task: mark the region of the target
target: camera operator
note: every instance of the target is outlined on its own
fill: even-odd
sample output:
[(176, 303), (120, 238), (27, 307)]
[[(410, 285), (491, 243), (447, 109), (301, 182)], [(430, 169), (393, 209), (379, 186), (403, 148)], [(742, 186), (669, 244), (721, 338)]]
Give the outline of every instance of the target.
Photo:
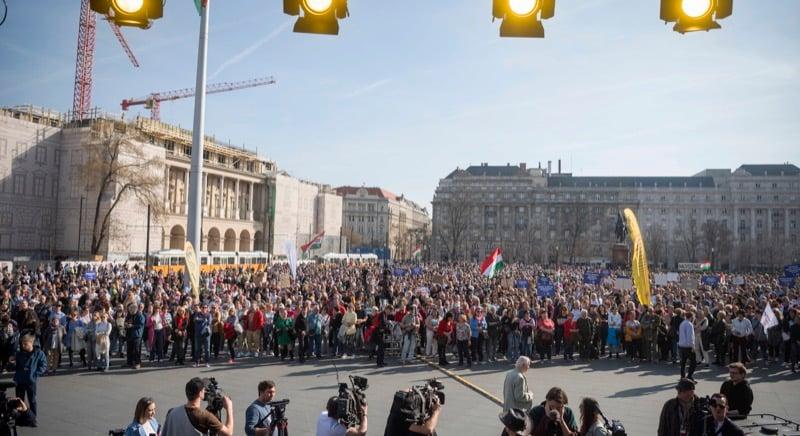
[(528, 414), (532, 424), (532, 436), (576, 436), (578, 428), (574, 413), (568, 406), (568, 398), (565, 392), (560, 387), (553, 387), (547, 392), (545, 401), (529, 410)]
[(276, 385), (272, 380), (261, 381), (258, 385), (258, 398), (251, 403), (246, 410), (245, 415), (245, 434), (248, 436), (269, 436), (269, 428), (272, 421), (270, 415), (271, 409), (268, 404), (272, 401), (276, 393)]
[(724, 382), (721, 387), (720, 393), (727, 397), (729, 409), (728, 414), (734, 417), (734, 419), (738, 416), (745, 416), (750, 413), (754, 399), (753, 392), (746, 378), (747, 370), (745, 366), (739, 362), (734, 362), (729, 365), (729, 372), (730, 380)]
[(687, 378), (681, 378), (676, 386), (677, 392), (677, 397), (669, 400), (664, 404), (660, 416), (657, 434), (659, 436), (697, 436), (702, 434), (702, 418), (705, 412), (698, 408), (696, 404), (700, 400), (694, 395), (695, 386), (695, 382)]
[[(430, 415), (426, 420), (421, 423), (410, 422), (402, 411), (402, 408), (412, 409), (413, 405), (394, 402), (390, 411), (386, 429), (384, 436), (417, 436), (421, 435), (436, 436), (436, 429), (441, 411), (441, 404), (438, 396), (434, 395), (431, 399), (430, 410)], [(407, 395), (405, 399), (410, 399)], [(412, 392), (410, 390), (405, 392)]]
[(734, 423), (727, 417), (728, 411), (728, 400), (723, 394), (714, 394), (711, 398), (710, 404), (711, 414), (705, 418), (703, 436), (744, 436), (744, 432)]
[[(21, 398), (12, 397), (7, 399), (7, 408), (12, 411), (11, 414), (14, 418), (14, 422), (16, 426), (25, 427), (37, 427), (36, 416)], [(3, 434), (1, 430), (0, 434)]]
[(185, 388), (187, 403), (183, 406), (178, 406), (169, 410), (160, 436), (183, 436), (189, 434), (198, 434), (207, 435), (213, 433), (222, 436), (232, 436), (234, 425), (232, 402), (227, 396), (223, 397), (226, 420), (224, 426), (214, 414), (203, 408), (201, 403), (205, 399), (206, 391), (206, 385), (202, 379), (195, 377), (188, 381)]
[(361, 409), (359, 415), (360, 426), (356, 427), (355, 426), (347, 428), (341, 423), (337, 414), (337, 404), (338, 396), (334, 396), (328, 399), (325, 412), (324, 410), (318, 419), (316, 430), (316, 436), (363, 436), (367, 435), (368, 425), (367, 421), (368, 407), (365, 403)]

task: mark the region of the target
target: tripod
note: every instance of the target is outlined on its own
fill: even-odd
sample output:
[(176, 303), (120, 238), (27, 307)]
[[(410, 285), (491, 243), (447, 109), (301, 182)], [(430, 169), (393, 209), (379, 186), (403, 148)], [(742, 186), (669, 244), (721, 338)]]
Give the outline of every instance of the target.
[(268, 436), (288, 436), (288, 419), (285, 417), (282, 409), (272, 408), (268, 414), (264, 417), (264, 421), (265, 420), (270, 417), (274, 418), (270, 421)]

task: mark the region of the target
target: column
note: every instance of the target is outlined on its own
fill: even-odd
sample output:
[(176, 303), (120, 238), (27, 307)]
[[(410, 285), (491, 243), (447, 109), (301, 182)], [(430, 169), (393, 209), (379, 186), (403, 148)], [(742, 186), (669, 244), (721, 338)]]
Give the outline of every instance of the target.
[(770, 237), (771, 239), (772, 233), (772, 209), (767, 209), (767, 229), (768, 237)]
[(225, 205), (224, 184), (224, 177), (220, 175), (218, 179), (218, 183), (219, 199), (217, 205), (217, 218), (224, 218)]
[(785, 222), (785, 229), (784, 227), (785, 233), (785, 239), (788, 243), (789, 239), (789, 232), (790, 234), (789, 225), (789, 215), (790, 209), (786, 208), (788, 209), (783, 209), (784, 216)]
[(755, 241), (756, 239), (756, 227), (755, 212), (756, 208), (752, 207), (751, 209), (750, 207), (750, 212), (751, 234), (751, 241)]
[(733, 214), (733, 223), (734, 240), (734, 244), (739, 244), (739, 209), (735, 207), (734, 206), (732, 210)]
[(254, 191), (255, 185), (252, 181), (249, 185), (248, 199), (247, 216), (247, 220), (252, 221), (253, 219), (253, 205)]
[(182, 208), (183, 214), (188, 214), (188, 198), (189, 176), (189, 171), (188, 169), (184, 171), (184, 185), (182, 203)]
[(170, 174), (170, 166), (165, 164), (164, 185), (164, 194), (163, 196), (164, 206), (168, 213), (171, 213), (169, 198)]
[(237, 177), (235, 180), (235, 193), (234, 200), (231, 205), (232, 212), (231, 214), (233, 219), (239, 220), (241, 218), (240, 213), (239, 201), (240, 189), (240, 181)]
[(209, 216), (210, 205), (208, 191), (208, 174), (205, 172), (203, 172), (202, 177), (202, 189), (203, 195), (202, 193), (203, 205), (203, 216), (205, 217)]

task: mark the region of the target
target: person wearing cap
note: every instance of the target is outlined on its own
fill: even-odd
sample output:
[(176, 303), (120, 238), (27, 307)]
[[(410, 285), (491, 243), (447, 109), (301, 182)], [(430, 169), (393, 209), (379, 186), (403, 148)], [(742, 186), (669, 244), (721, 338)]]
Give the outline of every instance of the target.
[(529, 435), (529, 433), (525, 431), (526, 427), (526, 418), (525, 413), (522, 409), (512, 408), (500, 414), (499, 418), (504, 427), (501, 436), (522, 436)]
[(695, 382), (687, 378), (681, 378), (676, 386), (677, 396), (669, 400), (663, 405), (659, 420), (657, 436), (700, 436), (702, 433), (702, 412), (695, 409), (695, 402), (697, 398), (694, 393), (695, 387)]
[(730, 379), (724, 382), (720, 389), (720, 393), (727, 398), (727, 404), (729, 408), (728, 414), (733, 416), (742, 415), (740, 416), (748, 415), (752, 409), (754, 397), (753, 392), (746, 378), (747, 370), (745, 366), (739, 362), (734, 362), (729, 365), (729, 373)]
[(206, 393), (206, 381), (195, 376), (188, 381), (185, 387), (185, 392), (187, 399), (187, 404), (180, 406), (176, 406), (168, 411), (160, 436), (183, 436), (193, 434), (207, 435), (214, 434), (221, 436), (233, 436), (234, 420), (232, 402), (229, 397), (224, 396), (223, 400), (226, 419), (225, 425), (212, 413), (202, 406)]
[(703, 436), (744, 436), (744, 431), (728, 418), (729, 408), (728, 400), (724, 394), (715, 394), (711, 396), (710, 407), (711, 414), (705, 418), (703, 428)]

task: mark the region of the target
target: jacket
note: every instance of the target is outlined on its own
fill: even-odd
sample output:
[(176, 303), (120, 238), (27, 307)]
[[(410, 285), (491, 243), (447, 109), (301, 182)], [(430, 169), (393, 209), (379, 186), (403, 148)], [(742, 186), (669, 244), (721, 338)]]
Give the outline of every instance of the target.
[(45, 374), (47, 367), (46, 357), (43, 351), (37, 347), (31, 352), (26, 352), (21, 350), (16, 353), (16, 370), (14, 376), (14, 382), (18, 385), (27, 385), (36, 384), (39, 377)]
[(507, 373), (504, 381), (503, 390), (504, 405), (502, 410), (507, 411), (512, 408), (517, 408), (527, 412), (533, 405), (533, 394), (529, 389), (526, 377), (516, 367)]
[[(658, 436), (679, 436), (681, 432), (681, 416), (679, 400), (676, 398), (672, 398), (665, 403), (663, 407), (660, 415), (657, 433)], [(688, 436), (698, 436), (702, 435), (702, 423), (698, 416), (694, 412), (694, 405), (689, 410), (690, 415), (689, 420), (689, 431)], [(694, 401), (697, 401), (696, 396)]]
[(724, 422), (719, 432), (716, 431), (716, 427), (713, 416), (709, 416), (705, 418), (704, 426), (705, 430), (702, 436), (744, 436), (744, 432), (734, 423), (730, 419), (726, 417)]
[[(146, 432), (143, 425), (138, 422), (135, 420), (126, 428), (124, 436), (150, 436)], [(159, 425), (158, 421), (154, 418), (149, 421), (152, 428), (157, 432), (159, 431)]]

